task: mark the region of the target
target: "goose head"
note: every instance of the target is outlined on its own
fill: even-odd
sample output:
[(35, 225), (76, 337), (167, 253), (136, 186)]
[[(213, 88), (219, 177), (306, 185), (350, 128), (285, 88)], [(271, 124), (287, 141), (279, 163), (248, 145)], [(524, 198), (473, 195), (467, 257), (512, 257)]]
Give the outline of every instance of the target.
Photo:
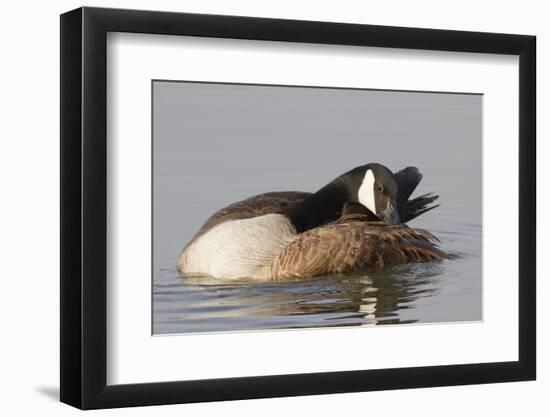
[(390, 224), (400, 224), (396, 201), (398, 188), (392, 172), (388, 168), (376, 163), (372, 163), (357, 167), (341, 175), (308, 197), (300, 203), (288, 209), (283, 213), (290, 219), (298, 234), (326, 223), (337, 220), (341, 216), (343, 208), (355, 206), (354, 212), (363, 213), (360, 207), (364, 207), (365, 214), (370, 214)]
[(380, 219), (391, 224), (400, 224), (400, 219), (396, 201), (398, 188), (392, 172), (382, 164), (373, 163), (357, 167), (345, 174), (342, 178), (354, 192), (352, 194), (352, 202), (361, 204), (365, 207)]

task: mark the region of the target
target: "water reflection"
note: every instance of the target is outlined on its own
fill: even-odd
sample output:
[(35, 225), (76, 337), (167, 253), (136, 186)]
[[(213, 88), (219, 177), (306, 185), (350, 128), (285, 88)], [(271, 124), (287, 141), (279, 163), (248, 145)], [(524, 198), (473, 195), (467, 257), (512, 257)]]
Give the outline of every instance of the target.
[(155, 284), (155, 299), (154, 306), (155, 326), (154, 333), (202, 332), (286, 328), (373, 325), (411, 323), (418, 320), (402, 317), (404, 311), (415, 306), (417, 300), (437, 294), (439, 277), (442, 267), (440, 263), (428, 264), (409, 264), (353, 275), (329, 276), (303, 281), (265, 283), (251, 282), (228, 282), (206, 277), (180, 277), (176, 284), (173, 280), (175, 271), (164, 270), (165, 278), (171, 274), (172, 284)]

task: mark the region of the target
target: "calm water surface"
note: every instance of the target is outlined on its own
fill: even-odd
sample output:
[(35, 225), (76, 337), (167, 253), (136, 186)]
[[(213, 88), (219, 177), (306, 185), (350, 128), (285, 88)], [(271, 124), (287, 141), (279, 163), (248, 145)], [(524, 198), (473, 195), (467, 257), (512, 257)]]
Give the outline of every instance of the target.
[[(153, 332), (157, 334), (339, 326), (361, 326), (482, 320), (481, 96), (470, 95), (310, 89), (160, 82), (154, 84), (153, 253)], [(227, 282), (203, 278), (183, 277), (175, 271), (178, 255), (185, 244), (212, 213), (225, 205), (262, 192), (288, 190), (315, 191), (341, 173), (368, 162), (380, 162), (395, 170), (416, 164), (425, 176), (415, 195), (428, 192), (439, 194), (441, 206), (413, 221), (409, 226), (428, 229), (441, 239), (441, 247), (452, 255), (452, 259), (436, 263), (402, 265), (345, 276), (325, 276), (299, 282), (259, 283)]]

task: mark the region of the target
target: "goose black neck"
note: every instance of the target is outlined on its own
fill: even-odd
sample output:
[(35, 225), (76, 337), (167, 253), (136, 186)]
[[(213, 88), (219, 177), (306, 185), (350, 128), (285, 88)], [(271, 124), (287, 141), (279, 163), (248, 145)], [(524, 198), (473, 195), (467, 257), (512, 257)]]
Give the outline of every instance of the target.
[(342, 208), (346, 201), (349, 201), (351, 196), (348, 188), (342, 181), (335, 180), (307, 198), (297, 206), (290, 210), (287, 215), (299, 234), (303, 232), (339, 218)]

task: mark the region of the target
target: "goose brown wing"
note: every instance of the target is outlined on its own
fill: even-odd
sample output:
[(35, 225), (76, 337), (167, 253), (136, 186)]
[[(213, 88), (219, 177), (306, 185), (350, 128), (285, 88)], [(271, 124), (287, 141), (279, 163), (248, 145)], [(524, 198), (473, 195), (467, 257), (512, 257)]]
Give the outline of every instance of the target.
[(391, 226), (359, 221), (350, 221), (343, 223), (333, 223), (310, 230), (299, 235), (287, 245), (270, 266), (272, 279), (293, 279), (328, 274), (353, 272), (369, 268), (380, 268), (388, 265), (409, 262), (417, 262), (438, 260), (447, 258), (446, 254), (437, 247), (437, 238), (427, 231), (420, 229), (415, 229), (402, 225)]

